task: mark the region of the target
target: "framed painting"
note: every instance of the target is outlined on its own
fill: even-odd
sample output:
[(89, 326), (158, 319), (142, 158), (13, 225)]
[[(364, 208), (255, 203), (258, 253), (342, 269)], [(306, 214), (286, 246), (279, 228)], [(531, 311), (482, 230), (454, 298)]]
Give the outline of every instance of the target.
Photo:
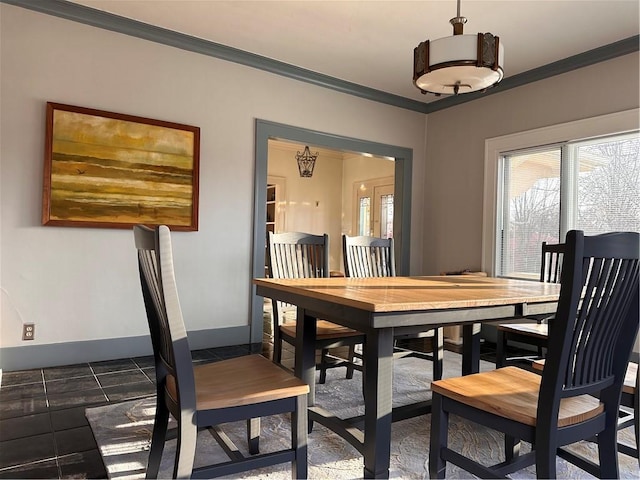
[(165, 224), (173, 230), (194, 231), (198, 230), (199, 158), (200, 131), (198, 127), (128, 115), (47, 102), (42, 225), (120, 228), (129, 228), (137, 224), (154, 225)]

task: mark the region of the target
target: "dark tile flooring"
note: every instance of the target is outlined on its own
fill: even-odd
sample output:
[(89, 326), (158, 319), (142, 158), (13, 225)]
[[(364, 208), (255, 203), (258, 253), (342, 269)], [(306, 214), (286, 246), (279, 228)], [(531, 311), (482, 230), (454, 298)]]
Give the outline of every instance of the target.
[[(22, 371), (3, 372), (0, 389), (0, 478), (107, 478), (106, 471), (85, 414), (85, 408), (149, 396), (155, 394), (153, 357), (149, 356)], [(193, 363), (215, 361), (256, 352), (261, 347), (237, 346), (192, 351)], [(273, 338), (266, 332), (261, 353), (271, 359), (273, 347)], [(482, 360), (495, 361), (495, 347), (483, 343)], [(283, 364), (293, 366), (293, 349), (285, 343), (283, 350)]]
[[(107, 478), (106, 471), (85, 414), (85, 408), (149, 396), (155, 394), (153, 357), (149, 356), (13, 372), (3, 372), (0, 389), (0, 478)], [(250, 353), (250, 345), (199, 350), (191, 352), (195, 363), (214, 361)]]

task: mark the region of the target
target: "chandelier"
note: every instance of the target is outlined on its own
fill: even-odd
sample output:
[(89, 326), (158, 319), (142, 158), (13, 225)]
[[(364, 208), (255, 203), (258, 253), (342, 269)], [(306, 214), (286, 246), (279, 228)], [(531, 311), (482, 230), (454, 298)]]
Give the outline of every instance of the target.
[(413, 83), (420, 89), (423, 94), (430, 93), (437, 95), (467, 93), (486, 89), (499, 83), (503, 77), (503, 65), (504, 49), (498, 38), (490, 33), (463, 34), (463, 28), (468, 19), (460, 15), (460, 0), (457, 0), (457, 16), (449, 20), (453, 27), (453, 36), (441, 38), (431, 41), (427, 40), (419, 44), (414, 50), (414, 64)]
[(318, 156), (318, 152), (315, 153), (315, 155), (311, 154), (308, 146), (305, 146), (304, 153), (297, 152), (296, 157), (299, 169), (300, 177), (312, 177), (313, 171), (315, 166), (315, 162)]

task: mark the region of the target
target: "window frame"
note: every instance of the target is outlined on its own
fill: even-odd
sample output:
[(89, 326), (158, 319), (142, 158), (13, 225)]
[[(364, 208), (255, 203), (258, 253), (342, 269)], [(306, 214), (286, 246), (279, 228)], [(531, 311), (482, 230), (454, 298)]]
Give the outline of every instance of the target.
[[(499, 234), (498, 227), (498, 205), (503, 199), (502, 186), (499, 181), (500, 159), (505, 153), (520, 150), (533, 149), (540, 146), (569, 143), (608, 135), (629, 133), (638, 130), (640, 125), (640, 109), (636, 108), (620, 112), (554, 125), (532, 130), (491, 138), (485, 140), (483, 219), (482, 246), (482, 270), (486, 272), (491, 276), (495, 276), (497, 271), (497, 238)], [(567, 218), (560, 218), (561, 231), (567, 224)]]

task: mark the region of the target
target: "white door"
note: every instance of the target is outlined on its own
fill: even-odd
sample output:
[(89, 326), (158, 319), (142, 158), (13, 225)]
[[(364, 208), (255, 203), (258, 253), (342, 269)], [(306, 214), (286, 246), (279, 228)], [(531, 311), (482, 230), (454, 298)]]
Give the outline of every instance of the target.
[(394, 203), (394, 185), (374, 186), (373, 205), (373, 235), (381, 238), (393, 238), (393, 225)]
[(394, 187), (393, 183), (369, 182), (363, 183), (358, 183), (354, 188), (357, 192), (356, 207), (357, 229), (357, 235), (374, 236), (384, 238), (393, 238), (393, 217)]

